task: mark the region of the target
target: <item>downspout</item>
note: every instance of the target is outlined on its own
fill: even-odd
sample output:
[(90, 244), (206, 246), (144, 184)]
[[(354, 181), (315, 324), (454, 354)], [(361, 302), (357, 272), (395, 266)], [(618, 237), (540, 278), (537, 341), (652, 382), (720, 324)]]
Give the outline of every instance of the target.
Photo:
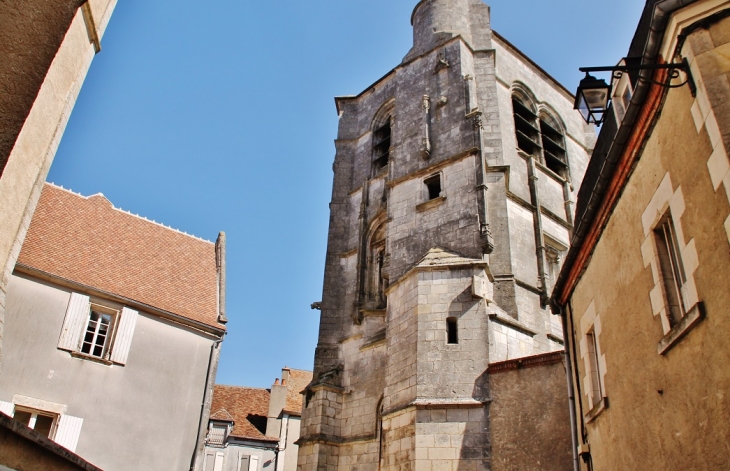
[[(288, 424), (289, 418), (288, 414), (284, 413), (281, 421), (280, 438), (277, 448), (276, 461), (275, 471), (283, 471), (283, 466), (285, 463), (285, 456), (287, 444), (288, 436)], [(279, 466), (279, 452), (282, 456), (282, 464), (281, 469)]]
[(568, 393), (570, 420), (572, 446), (573, 464), (574, 471), (580, 471), (580, 466), (578, 452), (578, 440), (575, 407), (575, 397), (573, 381), (572, 355), (571, 354), (570, 346), (574, 344), (573, 340), (569, 333), (567, 316), (563, 307), (559, 307), (563, 330), (563, 338), (566, 343), (565, 353), (566, 357), (566, 372)]
[(535, 240), (537, 247), (536, 251), (538, 267), (538, 277), (540, 284), (540, 298), (542, 307), (547, 306), (549, 295), (548, 296), (547, 280), (545, 266), (545, 252), (540, 203), (538, 194), (537, 183), (538, 178), (537, 175), (534, 156), (530, 156), (528, 163), (528, 179), (531, 198), (531, 202), (534, 207), (534, 226)]
[(220, 355), (220, 344), (224, 338), (212, 342), (208, 365), (203, 400), (201, 407), (200, 418), (197, 433), (196, 445), (191, 460), (190, 467), (190, 471), (194, 471), (201, 468), (197, 464), (202, 454), (205, 442), (205, 437), (206, 423), (210, 415), (210, 411), (212, 403), (212, 393)]

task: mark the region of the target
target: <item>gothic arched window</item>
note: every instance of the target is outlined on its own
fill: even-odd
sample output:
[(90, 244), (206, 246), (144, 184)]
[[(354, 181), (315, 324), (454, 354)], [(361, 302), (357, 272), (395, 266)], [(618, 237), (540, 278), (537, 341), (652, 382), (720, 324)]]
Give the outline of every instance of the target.
[(518, 149), (529, 155), (533, 156), (539, 160), (541, 152), (540, 133), (537, 122), (537, 116), (535, 107), (529, 99), (521, 94), (514, 94), (512, 98), (513, 112), (517, 145)]
[(371, 130), (372, 130), (372, 175), (375, 176), (386, 169), (390, 160), (391, 139), (393, 119), (393, 113), (395, 104), (395, 100), (390, 100), (380, 108), (373, 119)]
[(543, 151), (543, 159), (542, 163), (554, 172), (562, 177), (567, 179), (567, 158), (566, 154), (564, 133), (558, 120), (547, 113), (543, 112), (540, 117), (539, 124), (541, 134)]

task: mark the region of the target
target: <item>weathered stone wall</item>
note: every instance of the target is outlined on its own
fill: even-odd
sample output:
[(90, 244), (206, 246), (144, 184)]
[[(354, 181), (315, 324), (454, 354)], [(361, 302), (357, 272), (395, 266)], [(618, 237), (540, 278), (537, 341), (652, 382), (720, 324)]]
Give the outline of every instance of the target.
[[(487, 368), (490, 361), (513, 358), (562, 349), (562, 328), (541, 304), (546, 292), (537, 266), (545, 236), (567, 249), (571, 217), (564, 193), (569, 183), (537, 164), (532, 179), (528, 178), (532, 162), (517, 153), (510, 94), (511, 81), (521, 81), (533, 90), (564, 124), (570, 139), (581, 144), (567, 149), (580, 179), (586, 162), (587, 128), (572, 114), (572, 96), (526, 58), (490, 31), (488, 7), (479, 0), (423, 0), (414, 10), (414, 47), (399, 66), (358, 96), (337, 98), (340, 119), (334, 166), (334, 182), (318, 348), (315, 355), (315, 385), (310, 391), (312, 403), (304, 411), (300, 455), (301, 470), (330, 469), (376, 471), (379, 463), (386, 469), (438, 469), (458, 470), (489, 469), (490, 459)], [(385, 254), (382, 267), (387, 296), (387, 308), (371, 305), (368, 289), (374, 261), (368, 247), (373, 232), (385, 223)], [(389, 164), (381, 170), (373, 170), (373, 131), (390, 117), (392, 130)], [(335, 436), (321, 436), (322, 410), (320, 384), (336, 397)], [(488, 281), (489, 302), (473, 297), (473, 275)], [(458, 318), (459, 343), (447, 344), (447, 318)], [(442, 190), (437, 198), (430, 198), (424, 180), (439, 174)], [(495, 249), (490, 254), (487, 233), (488, 229)]]
[(492, 471), (538, 471), (549, 470), (562, 471), (572, 469), (571, 435), (568, 398), (566, 391), (566, 373), (563, 353), (556, 352), (518, 360), (512, 360), (490, 365), (489, 383), (492, 401), (489, 407), (489, 418), (492, 435)]
[[(688, 86), (669, 90), (658, 120), (621, 195), (571, 299), (580, 395), (582, 407), (577, 412), (584, 422), (595, 471), (622, 469), (722, 469), (728, 466), (727, 445), (730, 441), (728, 422), (717, 418), (729, 416), (730, 371), (726, 366), (730, 360), (730, 320), (726, 314), (730, 298), (730, 256), (728, 222), (730, 211), (730, 160), (727, 153), (730, 133), (729, 82), (730, 19), (726, 18), (690, 33), (681, 52), (690, 62), (698, 96), (693, 97)], [(654, 231), (662, 217), (670, 213), (686, 280), (682, 288), (683, 304), (692, 323), (680, 323), (670, 330), (666, 324), (666, 301), (661, 278), (663, 273), (656, 254)], [(590, 398), (586, 335), (593, 328), (598, 348), (603, 405)], [(699, 2), (678, 22), (701, 19), (703, 6), (712, 2)], [(668, 42), (678, 36), (667, 31)]]

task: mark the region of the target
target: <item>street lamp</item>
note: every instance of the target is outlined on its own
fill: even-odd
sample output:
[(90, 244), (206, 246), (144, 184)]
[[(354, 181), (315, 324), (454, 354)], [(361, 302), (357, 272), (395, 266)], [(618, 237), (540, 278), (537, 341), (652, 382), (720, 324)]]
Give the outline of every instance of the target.
[[(588, 72), (612, 72), (612, 79), (620, 79), (622, 74), (630, 71), (653, 70), (670, 70), (667, 82), (658, 82), (643, 78), (638, 79), (669, 88), (677, 88), (687, 84), (690, 88), (692, 95), (696, 96), (696, 89), (687, 60), (683, 59), (680, 63), (640, 65), (625, 65), (594, 67), (585, 67), (578, 69), (587, 74), (580, 82), (576, 96), (574, 108), (580, 111), (587, 123), (601, 124), (610, 106), (611, 92), (611, 85), (607, 84), (605, 80), (594, 77)], [(682, 84), (672, 85), (671, 80), (679, 77), (680, 71), (686, 75), (686, 79)], [(625, 58), (623, 62), (629, 64), (640, 64), (640, 60)]]
[(604, 79), (598, 79), (586, 72), (586, 76), (580, 82), (576, 97), (574, 108), (579, 110), (587, 123), (602, 124), (604, 113), (608, 110), (611, 87)]

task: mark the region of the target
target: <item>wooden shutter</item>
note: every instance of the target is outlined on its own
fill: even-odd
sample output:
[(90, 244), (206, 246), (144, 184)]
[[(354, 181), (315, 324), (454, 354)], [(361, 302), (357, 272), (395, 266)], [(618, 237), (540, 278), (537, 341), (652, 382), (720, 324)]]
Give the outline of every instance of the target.
[(249, 471), (258, 471), (258, 460), (259, 460), (258, 456), (251, 456), (250, 458)]
[(90, 302), (88, 296), (83, 295), (76, 293), (72, 293), (70, 298), (58, 344), (58, 348), (64, 350), (75, 351), (79, 350), (80, 341), (84, 330), (88, 321), (89, 307)]
[(81, 428), (83, 423), (83, 419), (66, 415), (61, 415), (59, 421), (54, 440), (59, 445), (73, 452), (75, 452), (77, 446)]
[(3, 402), (5, 401), (0, 401), (0, 411), (10, 417), (14, 417), (14, 410), (15, 406), (13, 403)]
[(236, 471), (248, 471), (250, 462), (250, 456), (246, 455), (242, 455), (244, 456), (239, 456), (239, 461), (238, 466)]
[(122, 311), (120, 320), (118, 318), (118, 325), (111, 355), (111, 361), (122, 365), (126, 364), (135, 328), (138, 315), (137, 311), (125, 307)]
[(217, 452), (216, 455), (215, 460), (214, 471), (223, 471), (224, 460), (225, 456), (223, 452)]

